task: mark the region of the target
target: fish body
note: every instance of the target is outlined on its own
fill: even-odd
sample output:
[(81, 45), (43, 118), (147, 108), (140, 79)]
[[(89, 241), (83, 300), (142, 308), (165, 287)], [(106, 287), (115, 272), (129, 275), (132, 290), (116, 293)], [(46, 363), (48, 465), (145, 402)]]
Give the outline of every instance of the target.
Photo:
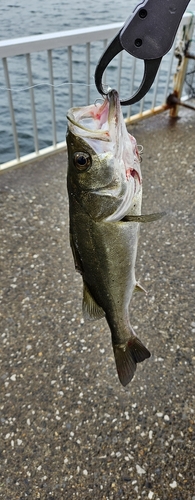
[(140, 288), (135, 279), (135, 267), (139, 230), (139, 218), (141, 218), (142, 184), (139, 155), (135, 139), (127, 132), (123, 117), (117, 92), (112, 90), (108, 95), (102, 105), (98, 104), (69, 110), (68, 119), (67, 145), (68, 149), (68, 168), (67, 181), (69, 200), (70, 222), (70, 241), (76, 269), (81, 273), (83, 280), (83, 309), (84, 317), (96, 319), (105, 316), (111, 331), (113, 347), (118, 374), (120, 381), (125, 387), (133, 377), (136, 369), (136, 364), (149, 357), (150, 353), (135, 334), (130, 323), (129, 314), (129, 307), (132, 295), (136, 287)]

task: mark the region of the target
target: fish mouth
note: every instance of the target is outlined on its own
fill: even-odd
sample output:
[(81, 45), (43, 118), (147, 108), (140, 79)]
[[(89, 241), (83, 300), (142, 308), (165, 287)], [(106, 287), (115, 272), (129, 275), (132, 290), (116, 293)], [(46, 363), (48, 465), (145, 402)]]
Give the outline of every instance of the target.
[(109, 127), (109, 131), (110, 135), (115, 143), (115, 153), (117, 157), (122, 157), (125, 166), (126, 178), (129, 181), (130, 177), (134, 178), (135, 182), (138, 181), (140, 185), (142, 181), (140, 165), (140, 157), (136, 141), (132, 135), (128, 133), (124, 120), (121, 108), (120, 102), (119, 95), (117, 91), (113, 89), (107, 96), (107, 99), (109, 103), (108, 121)]
[(138, 186), (142, 183), (142, 179), (140, 165), (140, 157), (135, 139), (132, 135), (128, 133), (124, 120), (120, 104), (118, 92), (113, 88), (107, 94), (102, 104), (98, 103), (80, 108), (71, 108), (68, 113), (67, 118), (69, 122), (69, 127), (73, 134), (81, 136), (92, 148), (99, 155), (103, 155), (110, 152), (124, 170), (126, 181), (134, 180), (135, 192)]
[(67, 118), (70, 123), (70, 127), (73, 133), (79, 130), (79, 134), (83, 137), (93, 138), (97, 140), (103, 140), (107, 142), (111, 141), (109, 134), (108, 116), (109, 112), (109, 102), (106, 97), (102, 105), (99, 103), (87, 106), (80, 108), (72, 108), (68, 111)]

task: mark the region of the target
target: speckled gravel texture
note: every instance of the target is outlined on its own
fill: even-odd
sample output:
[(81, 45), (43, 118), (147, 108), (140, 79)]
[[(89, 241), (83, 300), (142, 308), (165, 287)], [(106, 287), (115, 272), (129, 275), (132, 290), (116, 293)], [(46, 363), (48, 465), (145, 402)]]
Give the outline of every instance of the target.
[(194, 249), (195, 193), (195, 113), (182, 109), (179, 120), (170, 121), (168, 112), (139, 123), (129, 129), (144, 148), (142, 167), (143, 181), (143, 213), (166, 210), (167, 215), (159, 221), (142, 225), (136, 267), (137, 278), (148, 291), (148, 295), (136, 293), (131, 304), (131, 323), (152, 354), (151, 358), (138, 365), (134, 380), (124, 389), (118, 381), (112, 349), (109, 329), (105, 320), (84, 323), (81, 310), (82, 292), (81, 277), (75, 272), (68, 239), (68, 203), (66, 189), (67, 156), (64, 152), (27, 166), (2, 174), (0, 178), (1, 214), (3, 221), (1, 228), (1, 287), (0, 416), (1, 445), (0, 450), (0, 498), (6, 500), (29, 499), (132, 500), (144, 499), (161, 500), (195, 500), (195, 394), (194, 371), (195, 366)]

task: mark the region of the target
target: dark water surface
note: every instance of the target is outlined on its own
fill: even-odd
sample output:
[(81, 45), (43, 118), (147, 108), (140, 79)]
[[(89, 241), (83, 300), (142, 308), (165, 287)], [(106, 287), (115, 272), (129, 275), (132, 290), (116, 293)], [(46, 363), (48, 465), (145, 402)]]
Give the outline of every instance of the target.
[(34, 0), (31, 2), (26, 2), (26, 0), (18, 0), (12, 1), (8, 0), (4, 0), (1, 9), (1, 22), (0, 39), (14, 38), (22, 36), (26, 36), (44, 33), (54, 32), (68, 29), (81, 28), (91, 26), (96, 26), (100, 24), (106, 24), (123, 21), (129, 16), (134, 8), (138, 4), (137, 0), (126, 0), (113, 2), (112, 0), (105, 1), (101, 0), (97, 2), (89, 0), (82, 2), (78, 0), (64, 0), (60, 1), (50, 0)]

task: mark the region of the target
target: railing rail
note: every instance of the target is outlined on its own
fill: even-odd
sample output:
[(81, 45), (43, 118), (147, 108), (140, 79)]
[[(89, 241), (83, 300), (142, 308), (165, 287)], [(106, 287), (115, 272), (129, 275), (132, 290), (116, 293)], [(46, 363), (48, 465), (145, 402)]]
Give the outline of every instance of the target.
[(69, 46), (85, 44), (91, 42), (104, 40), (106, 38), (112, 38), (122, 26), (121, 22), (101, 26), (84, 28), (45, 34), (0, 41), (0, 58), (19, 55), (46, 50), (50, 50)]
[[(82, 106), (94, 101), (98, 97), (93, 78), (95, 67), (99, 56), (110, 39), (112, 39), (121, 27), (121, 23), (68, 31), (0, 41), (0, 59), (2, 59), (2, 69), (0, 65), (0, 95), (5, 95), (1, 111), (2, 134), (3, 139), (0, 144), (0, 170), (22, 164), (65, 147), (65, 140), (61, 140), (62, 132), (64, 138), (66, 126), (65, 116), (68, 108), (74, 105)], [(165, 102), (170, 88), (173, 92), (173, 76), (176, 71), (177, 63), (174, 53), (175, 46), (180, 35), (180, 44), (182, 39), (181, 33), (188, 32), (188, 37), (192, 37), (192, 33), (194, 29), (194, 15), (186, 13), (183, 17), (175, 43), (171, 50), (164, 58), (152, 88), (144, 99), (138, 104), (124, 109), (124, 113), (128, 121), (148, 116), (152, 113), (161, 111), (166, 108)], [(106, 72), (105, 77), (110, 86), (116, 86), (121, 93), (125, 92), (129, 97), (140, 83), (142, 76), (142, 62), (122, 52), (112, 63)], [(45, 141), (44, 128), (50, 129), (50, 139)], [(8, 137), (4, 134), (7, 127), (8, 131)], [(30, 142), (30, 152), (27, 146)], [(10, 143), (10, 147), (3, 145)], [(10, 121), (10, 127), (6, 124)]]

